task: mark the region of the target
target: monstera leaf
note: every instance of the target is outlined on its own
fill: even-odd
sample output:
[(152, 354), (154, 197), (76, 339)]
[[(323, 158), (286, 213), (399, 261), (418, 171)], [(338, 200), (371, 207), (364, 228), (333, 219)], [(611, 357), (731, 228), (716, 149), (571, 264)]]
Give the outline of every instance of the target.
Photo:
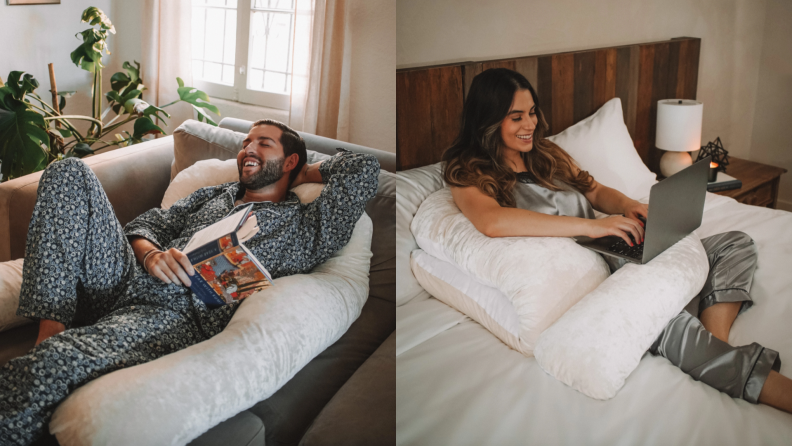
[(82, 36), (83, 42), (76, 50), (71, 53), (71, 59), (73, 63), (84, 70), (91, 72), (104, 68), (102, 61), (102, 50), (107, 51), (106, 46), (107, 31), (103, 30), (89, 29), (77, 34)]
[(137, 61), (133, 61), (137, 67), (133, 67), (128, 61), (125, 61), (122, 66), (127, 72), (127, 74), (120, 72), (115, 73), (111, 78), (111, 86), (112, 90), (117, 92), (122, 96), (128, 92), (134, 90), (138, 90), (143, 91), (145, 88), (140, 77), (140, 65)]
[(137, 119), (134, 124), (134, 133), (131, 137), (133, 142), (137, 143), (142, 141), (143, 136), (150, 133), (158, 133), (165, 134), (164, 130), (163, 130), (155, 124), (153, 122), (149, 117), (145, 116)]
[(71, 98), (75, 93), (75, 91), (58, 91), (58, 96), (60, 96), (59, 103), (59, 109), (62, 113), (66, 105), (66, 99)]
[(13, 71), (9, 73), (8, 80), (4, 88), (8, 88), (12, 94), (14, 98), (20, 101), (24, 101), (25, 95), (34, 91), (39, 87), (39, 83), (31, 74), (26, 74), (22, 71)]
[(102, 30), (107, 30), (114, 34), (116, 33), (115, 29), (109, 18), (105, 15), (103, 11), (98, 8), (94, 7), (89, 7), (82, 12), (81, 22), (90, 22), (90, 25), (100, 25)]
[(185, 86), (183, 80), (177, 77), (177, 80), (179, 87), (177, 91), (181, 100), (190, 103), (198, 114), (198, 121), (205, 121), (212, 125), (217, 126), (216, 122), (202, 109), (206, 109), (214, 113), (219, 116), (220, 113), (217, 107), (209, 103), (209, 98), (206, 93), (195, 88)]
[(0, 161), (2, 161), (2, 173), (4, 178), (19, 176), (34, 172), (46, 166), (47, 156), (46, 152), (42, 149), (42, 145), (49, 148), (49, 136), (45, 130), (46, 124), (42, 116), (31, 110), (23, 103), (14, 103), (5, 98), (3, 106), (11, 106), (6, 109), (0, 109)]

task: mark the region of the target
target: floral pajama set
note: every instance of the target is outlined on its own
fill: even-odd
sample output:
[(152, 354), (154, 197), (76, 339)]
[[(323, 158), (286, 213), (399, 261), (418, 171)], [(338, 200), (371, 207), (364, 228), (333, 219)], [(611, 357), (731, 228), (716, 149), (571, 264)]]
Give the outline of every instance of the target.
[[(84, 162), (73, 158), (51, 164), (42, 175), (28, 234), (18, 315), (34, 319), (49, 319), (65, 324), (67, 330), (42, 342), (25, 356), (15, 358), (0, 369), (0, 444), (29, 444), (42, 436), (57, 405), (79, 386), (115, 370), (141, 364), (206, 340), (223, 330), (238, 306), (238, 302), (211, 310), (184, 285), (167, 284), (145, 272), (137, 262), (128, 237), (145, 237), (163, 250), (184, 247), (194, 233), (223, 218), (236, 209), (235, 201), (244, 197), (244, 186), (236, 182), (200, 189), (167, 209), (151, 209), (122, 228), (96, 176)], [(373, 156), (342, 151), (319, 166), (325, 188), (317, 199), (304, 205), (292, 191), (283, 202), (256, 202), (253, 207), (261, 230), (245, 244), (275, 278), (307, 272), (330, 257), (347, 243), (369, 199), (377, 193), (379, 164)]]

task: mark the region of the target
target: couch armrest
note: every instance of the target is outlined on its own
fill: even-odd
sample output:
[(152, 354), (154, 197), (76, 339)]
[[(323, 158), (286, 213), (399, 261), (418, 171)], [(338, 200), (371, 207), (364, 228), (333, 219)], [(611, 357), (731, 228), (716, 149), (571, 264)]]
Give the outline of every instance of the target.
[[(97, 176), (114, 208), (117, 217), (123, 225), (149, 209), (159, 206), (170, 179), (170, 169), (173, 158), (173, 136), (168, 136), (132, 146), (107, 152), (84, 159)], [(43, 172), (39, 172), (0, 183), (0, 262), (21, 258), (24, 254), (28, 228), (36, 199), (38, 182)]]
[(368, 359), (337, 392), (315, 420), (300, 442), (300, 446), (336, 445), (340, 446), (396, 444), (396, 379), (395, 348), (396, 332), (394, 331)]

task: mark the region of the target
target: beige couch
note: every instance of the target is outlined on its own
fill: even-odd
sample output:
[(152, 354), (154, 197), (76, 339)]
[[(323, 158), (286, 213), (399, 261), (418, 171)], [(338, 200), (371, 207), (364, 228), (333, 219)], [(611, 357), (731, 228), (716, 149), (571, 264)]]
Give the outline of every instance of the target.
[[(367, 211), (374, 223), (372, 250), (370, 296), (360, 316), (343, 337), (313, 360), (273, 396), (210, 430), (190, 443), (197, 445), (244, 445), (395, 444), (395, 176), (389, 173), (395, 171), (395, 154), (302, 133), (309, 150), (332, 154), (340, 147), (377, 156), (382, 168), (377, 196), (368, 203)], [(100, 180), (120, 222), (125, 224), (147, 210), (159, 206), (172, 175), (201, 159), (235, 157), (236, 151), (218, 144), (191, 144), (187, 153), (180, 153), (179, 162), (174, 163), (174, 135), (84, 159)], [(0, 184), (0, 262), (24, 257), (27, 230), (35, 201), (40, 172)], [(32, 349), (37, 332), (37, 324), (32, 323), (0, 333), (0, 365)], [(224, 128), (246, 132), (251, 122), (225, 118), (219, 125)], [(173, 133), (184, 141), (194, 136), (189, 121)], [(57, 444), (52, 437), (48, 443)]]

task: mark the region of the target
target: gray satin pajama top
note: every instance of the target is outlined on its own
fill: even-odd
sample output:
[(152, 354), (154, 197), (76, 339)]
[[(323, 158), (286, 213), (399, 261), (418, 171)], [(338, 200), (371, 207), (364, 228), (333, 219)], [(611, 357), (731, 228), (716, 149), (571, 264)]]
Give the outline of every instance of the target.
[[(699, 319), (683, 310), (669, 322), (649, 350), (652, 354), (663, 356), (694, 378), (736, 398), (741, 398), (756, 404), (770, 370), (779, 371), (781, 363), (777, 352), (756, 343), (744, 346), (734, 347), (716, 338), (704, 328)], [(757, 254), (753, 240), (747, 234), (737, 231), (714, 235), (701, 240), (709, 259), (710, 269), (705, 285), (697, 297), (699, 301), (698, 314), (711, 306), (721, 302), (743, 302), (740, 312), (747, 310), (753, 303), (749, 295)], [(585, 218), (595, 218), (592, 207), (583, 194), (576, 189), (557, 180), (553, 182), (564, 190), (552, 191), (535, 183), (529, 174), (520, 172), (514, 191), (517, 208), (549, 214)], [(615, 257), (604, 256), (613, 271), (624, 265), (624, 261), (619, 262)]]

